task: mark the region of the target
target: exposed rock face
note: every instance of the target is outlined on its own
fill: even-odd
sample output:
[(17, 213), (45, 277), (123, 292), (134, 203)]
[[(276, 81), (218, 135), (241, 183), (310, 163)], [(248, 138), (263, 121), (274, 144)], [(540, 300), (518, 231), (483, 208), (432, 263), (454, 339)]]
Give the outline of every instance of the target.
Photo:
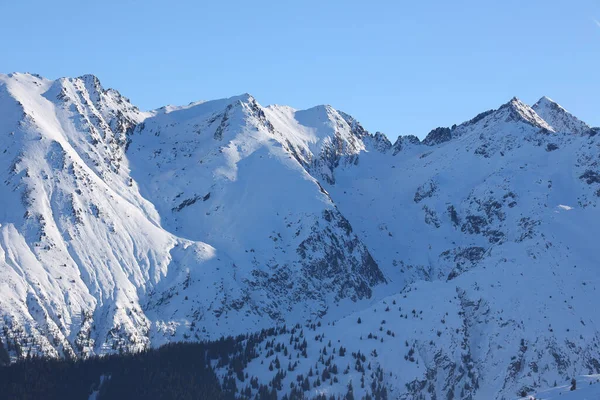
[(421, 144), (420, 140), (416, 136), (412, 135), (407, 135), (405, 136), (399, 136), (396, 141), (393, 145), (393, 155), (395, 155), (406, 148), (410, 148), (417, 145)]
[(431, 131), (426, 137), (423, 141), (423, 144), (428, 145), (435, 145), (443, 143), (448, 141), (452, 139), (451, 128), (440, 127)]
[(368, 135), (365, 139), (367, 149), (371, 149), (379, 152), (384, 153), (388, 151), (392, 148), (392, 144), (389, 140), (382, 132), (377, 132), (373, 135)]

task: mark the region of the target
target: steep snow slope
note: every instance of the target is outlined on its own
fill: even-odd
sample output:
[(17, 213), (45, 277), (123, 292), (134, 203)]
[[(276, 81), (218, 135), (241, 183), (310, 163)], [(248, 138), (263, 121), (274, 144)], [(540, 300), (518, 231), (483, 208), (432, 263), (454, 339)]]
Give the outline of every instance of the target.
[[(127, 161), (124, 157), (128, 130), (145, 117), (113, 91), (103, 91), (94, 78), (65, 79), (53, 82), (21, 74), (2, 78), (2, 109), (12, 112), (4, 121), (3, 165), (5, 188), (2, 198), (2, 288), (0, 292), (5, 340), (15, 353), (82, 354), (141, 349), (156, 340), (154, 331), (165, 331), (158, 320), (150, 321), (143, 310), (146, 294), (168, 274), (191, 266), (207, 274), (197, 266), (219, 264), (212, 246), (178, 239), (157, 226), (160, 217), (152, 205), (140, 196), (128, 173)], [(224, 295), (220, 290), (205, 291), (213, 302)]]
[[(350, 224), (339, 212), (318, 181), (309, 174), (286, 147), (276, 139), (278, 132), (266, 117), (262, 107), (249, 94), (228, 99), (208, 102), (159, 114), (144, 121), (131, 137), (132, 142), (127, 154), (131, 163), (133, 179), (140, 185), (142, 194), (156, 206), (162, 218), (162, 226), (177, 235), (192, 240), (205, 240), (231, 258), (227, 278), (221, 285), (237, 284), (243, 289), (231, 294), (227, 304), (221, 304), (220, 311), (250, 306), (252, 313), (267, 314), (272, 320), (282, 322), (292, 315), (297, 319), (304, 320), (323, 315), (334, 302), (344, 299), (358, 300), (371, 297), (371, 287), (385, 280), (368, 251), (355, 235)], [(171, 307), (154, 295), (149, 304), (161, 309), (172, 307), (182, 313), (179, 297)], [(202, 298), (200, 304), (211, 300)], [(202, 295), (193, 292), (190, 297)], [(181, 316), (190, 319), (192, 315)]]
[[(4, 337), (18, 353), (32, 351), (53, 354), (73, 354), (73, 350), (85, 354), (106, 345), (118, 345), (114, 337), (118, 331), (127, 331), (132, 349), (142, 348), (148, 323), (137, 307), (138, 290), (157, 278), (168, 262), (164, 254), (156, 254), (157, 249), (173, 247), (173, 239), (160, 233), (128, 199), (135, 199), (135, 194), (128, 189), (119, 173), (118, 161), (120, 149), (118, 141), (129, 127), (142, 118), (134, 109), (125, 110), (111, 120), (108, 113), (101, 117), (100, 105), (87, 115), (69, 112), (93, 101), (87, 96), (79, 97), (85, 90), (87, 78), (52, 82), (28, 75), (1, 76), (2, 144), (2, 165), (4, 188), (2, 198), (1, 246), (2, 290), (0, 290)], [(99, 104), (121, 98), (112, 93), (94, 99)], [(65, 102), (49, 100), (45, 95), (59, 95)], [(150, 275), (148, 259), (154, 259), (155, 272)], [(139, 253), (120, 251), (131, 247), (139, 248)], [(146, 203), (138, 196), (138, 204)], [(98, 142), (93, 150), (91, 142)]]
[(360, 152), (365, 150), (365, 144), (363, 140), (367, 134), (359, 124), (349, 116), (334, 109), (327, 105), (299, 111), (286, 106), (270, 106), (265, 111), (266, 116), (272, 124), (274, 132), (277, 138), (296, 158), (312, 175), (329, 183), (335, 183), (334, 171), (341, 163), (352, 163)]
[(533, 105), (532, 109), (552, 127), (556, 131), (581, 135), (586, 133), (591, 129), (587, 124), (571, 114), (558, 104), (549, 98), (544, 96), (537, 102)]

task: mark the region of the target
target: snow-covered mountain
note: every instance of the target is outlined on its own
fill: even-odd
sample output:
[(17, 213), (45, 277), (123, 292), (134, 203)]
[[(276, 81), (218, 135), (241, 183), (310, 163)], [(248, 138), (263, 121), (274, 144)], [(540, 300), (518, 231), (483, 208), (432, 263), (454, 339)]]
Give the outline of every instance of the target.
[(5, 186), (2, 198), (2, 310), (6, 339), (21, 344), (25, 352), (57, 354), (89, 354), (121, 349), (133, 350), (170, 340), (213, 337), (289, 321), (305, 321), (323, 314), (336, 303), (371, 298), (373, 287), (386, 281), (369, 252), (322, 187), (272, 135), (275, 130), (251, 95), (143, 114), (113, 90), (104, 90), (94, 76), (49, 81), (30, 75), (16, 74), (2, 77), (3, 169)]
[(558, 132), (578, 134), (585, 134), (591, 129), (587, 124), (571, 114), (557, 103), (545, 96), (532, 106), (533, 110), (549, 124), (554, 131)]
[[(322, 339), (355, 354), (348, 373), (301, 388), (310, 395), (345, 393), (352, 379), (356, 395), (374, 394), (382, 384), (393, 398), (514, 398), (564, 382), (577, 375), (600, 373), (600, 322), (593, 312), (600, 276), (594, 245), (599, 229), (600, 168), (599, 133), (544, 96), (532, 108), (515, 98), (462, 124), (434, 129), (423, 141), (406, 135), (391, 143), (383, 133), (370, 134), (352, 117), (327, 105), (299, 111), (285, 106), (262, 106), (250, 95), (142, 112), (116, 91), (104, 89), (93, 75), (52, 81), (30, 74), (0, 75), (0, 161), (3, 186), (0, 190), (0, 339), (13, 358), (30, 354), (76, 356), (138, 350), (172, 341), (210, 339), (282, 325), (307, 324), (308, 350), (284, 381), (282, 394), (296, 385), (296, 377), (325, 362)], [(265, 350), (245, 371), (267, 384), (279, 372), (271, 366), (281, 354)], [(377, 390), (360, 387), (367, 362), (376, 372)], [(294, 343), (294, 333), (284, 328), (273, 342)]]

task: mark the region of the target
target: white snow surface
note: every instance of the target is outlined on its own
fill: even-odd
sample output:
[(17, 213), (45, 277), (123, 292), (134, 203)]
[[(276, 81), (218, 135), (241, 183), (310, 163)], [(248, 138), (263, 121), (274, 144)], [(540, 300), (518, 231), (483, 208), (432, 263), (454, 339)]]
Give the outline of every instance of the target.
[(590, 130), (590, 127), (584, 122), (580, 120), (551, 99), (545, 96), (533, 105), (533, 110), (551, 126), (553, 130), (568, 133), (579, 134), (583, 134)]
[[(531, 107), (516, 99), (452, 128), (434, 130), (424, 142), (405, 136), (392, 145), (383, 133), (370, 134), (352, 117), (327, 105), (299, 111), (285, 106), (262, 107), (250, 94), (142, 113), (115, 90), (105, 90), (93, 75), (51, 81), (29, 74), (0, 75), (0, 313), (0, 337), (14, 358), (28, 354), (83, 356), (144, 349), (171, 341), (209, 339), (284, 324), (322, 322), (310, 335), (365, 354), (372, 365), (385, 371), (384, 382), (393, 398), (517, 399), (522, 392), (542, 398), (597, 398), (599, 385), (590, 384), (600, 372), (599, 321), (595, 313), (600, 283), (596, 239), (600, 234), (598, 203), (600, 194), (599, 141), (593, 130), (546, 97)], [(355, 370), (339, 382), (309, 393), (344, 393), (350, 378), (358, 395), (367, 393), (356, 386), (360, 377)], [(254, 360), (246, 370), (266, 384), (277, 371), (268, 371), (269, 362)], [(319, 344), (297, 368), (304, 373), (317, 362)], [(572, 376), (582, 380), (575, 392), (556, 394)], [(283, 388), (289, 388), (297, 373), (289, 374)]]

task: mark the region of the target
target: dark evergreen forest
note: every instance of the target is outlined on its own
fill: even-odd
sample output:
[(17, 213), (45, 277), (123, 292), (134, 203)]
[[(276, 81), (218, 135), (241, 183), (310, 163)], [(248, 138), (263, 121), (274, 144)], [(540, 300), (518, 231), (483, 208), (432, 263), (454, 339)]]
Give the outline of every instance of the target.
[(30, 358), (0, 368), (0, 399), (63, 400), (87, 400), (93, 392), (97, 392), (96, 400), (121, 399), (227, 399), (235, 398), (233, 392), (222, 387), (211, 366), (211, 357), (218, 358), (220, 354), (227, 354), (235, 344), (235, 340), (231, 338), (213, 343), (184, 343), (170, 344), (163, 347), (134, 354), (114, 355), (77, 360)]
[[(332, 362), (336, 349), (331, 347), (331, 342), (320, 350), (319, 364), (323, 367), (322, 374), (313, 374), (312, 367), (307, 376), (300, 374), (288, 390), (283, 390), (282, 381), (288, 373), (292, 373), (298, 362), (288, 363), (287, 369), (277, 356), (268, 369), (276, 373), (268, 384), (259, 383), (258, 379), (245, 372), (248, 363), (261, 355), (263, 350), (269, 355), (292, 356), (286, 345), (275, 344), (275, 337), (284, 334), (291, 334), (290, 344), (299, 357), (305, 358), (308, 344), (300, 324), (288, 330), (286, 326), (261, 331), (257, 333), (224, 338), (212, 342), (174, 343), (137, 353), (96, 356), (84, 359), (60, 359), (25, 357), (10, 365), (7, 351), (0, 345), (0, 400), (116, 400), (120, 399), (129, 400), (141, 399), (148, 400), (225, 399), (288, 400), (305, 399), (307, 391), (322, 384), (337, 382), (338, 366)], [(386, 389), (381, 384), (384, 372), (378, 368), (373, 374), (372, 390), (367, 399), (387, 399)], [(360, 352), (351, 354), (357, 371), (362, 371), (361, 387), (365, 386), (365, 357)], [(333, 396), (317, 395), (316, 400), (354, 400), (353, 388), (350, 383), (344, 396)], [(342, 358), (346, 357), (346, 350), (341, 345), (337, 354)], [(216, 376), (215, 369), (220, 371), (221, 377)], [(316, 329), (314, 323), (309, 329)], [(344, 373), (349, 371), (349, 365)]]

